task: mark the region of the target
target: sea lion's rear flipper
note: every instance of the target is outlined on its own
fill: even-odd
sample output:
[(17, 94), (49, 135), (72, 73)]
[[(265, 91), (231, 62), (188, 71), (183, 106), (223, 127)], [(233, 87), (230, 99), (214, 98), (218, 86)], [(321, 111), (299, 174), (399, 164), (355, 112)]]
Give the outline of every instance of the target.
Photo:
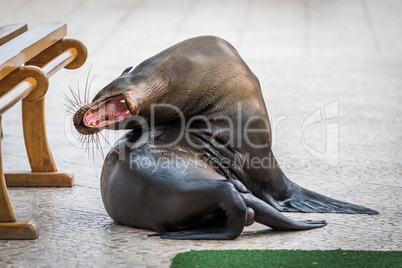
[(379, 214), (377, 211), (361, 206), (337, 200), (317, 193), (301, 187), (292, 194), (290, 198), (282, 201), (276, 201), (279, 206), (278, 209), (283, 212), (308, 212), (331, 213), (336, 213), (359, 214)]
[(312, 220), (298, 221), (290, 219), (283, 215), (276, 209), (260, 199), (256, 197), (250, 193), (242, 193), (243, 196), (248, 207), (252, 209), (255, 213), (254, 218), (256, 222), (266, 225), (276, 230), (282, 230), (286, 231), (297, 230), (305, 230), (317, 228), (325, 226), (326, 222), (323, 220)]
[(270, 153), (272, 158), (273, 168), (269, 169), (265, 178), (266, 179), (259, 184), (260, 189), (256, 192), (256, 196), (265, 201), (279, 211), (284, 212), (297, 212), (320, 213), (336, 213), (359, 214), (378, 214), (378, 212), (374, 210), (361, 206), (341, 201), (325, 196), (302, 187), (288, 179), (281, 169), (271, 151)]

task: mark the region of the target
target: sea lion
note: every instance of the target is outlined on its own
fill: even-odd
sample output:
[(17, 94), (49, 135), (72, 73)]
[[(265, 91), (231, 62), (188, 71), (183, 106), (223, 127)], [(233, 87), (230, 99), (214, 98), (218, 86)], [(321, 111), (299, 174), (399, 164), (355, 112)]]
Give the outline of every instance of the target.
[(232, 45), (220, 38), (212, 36), (202, 36), (183, 41), (144, 61), (134, 69), (130, 66), (115, 80), (98, 92), (92, 102), (80, 108), (74, 115), (73, 122), (78, 132), (84, 135), (92, 135), (104, 129), (132, 129), (118, 140), (106, 157), (101, 176), (101, 192), (104, 205), (110, 217), (120, 224), (154, 230), (161, 238), (178, 239), (234, 239), (240, 235), (244, 227), (256, 221), (278, 230), (303, 230), (325, 226), (325, 221), (294, 221), (282, 215), (279, 211), (354, 213), (378, 214), (378, 212), (364, 207), (335, 200), (305, 189), (289, 180), (279, 167), (271, 150), (271, 133), (268, 115), (258, 80)]

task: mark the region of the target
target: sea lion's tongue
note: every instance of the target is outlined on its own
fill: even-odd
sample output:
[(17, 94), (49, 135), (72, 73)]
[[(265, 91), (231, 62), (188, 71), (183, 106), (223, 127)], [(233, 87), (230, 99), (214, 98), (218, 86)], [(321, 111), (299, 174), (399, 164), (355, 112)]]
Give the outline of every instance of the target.
[(118, 122), (127, 118), (131, 116), (131, 114), (127, 108), (124, 97), (121, 95), (111, 99), (110, 99), (102, 103), (92, 107), (85, 113), (84, 118), (84, 122), (86, 126), (91, 127), (101, 127), (110, 124)]

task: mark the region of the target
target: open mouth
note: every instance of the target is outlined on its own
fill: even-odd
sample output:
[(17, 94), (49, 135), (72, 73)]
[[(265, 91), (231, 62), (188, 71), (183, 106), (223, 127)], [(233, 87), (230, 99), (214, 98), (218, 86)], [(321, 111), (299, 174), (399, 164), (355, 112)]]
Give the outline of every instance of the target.
[(124, 120), (132, 115), (130, 111), (128, 110), (125, 99), (123, 95), (118, 95), (118, 96), (110, 98), (106, 100), (99, 104), (93, 106), (88, 109), (85, 113), (83, 117), (82, 121), (85, 126), (89, 128), (98, 128)]

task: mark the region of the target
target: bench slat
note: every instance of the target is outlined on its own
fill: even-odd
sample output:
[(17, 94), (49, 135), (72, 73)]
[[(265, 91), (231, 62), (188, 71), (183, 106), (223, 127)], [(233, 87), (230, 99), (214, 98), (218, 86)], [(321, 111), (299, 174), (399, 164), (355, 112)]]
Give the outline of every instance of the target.
[(28, 30), (27, 24), (21, 23), (17, 24), (13, 24), (0, 27), (0, 46), (4, 44), (17, 36)]
[(67, 35), (67, 27), (65, 23), (43, 23), (18, 36), (6, 43), (0, 46), (0, 79), (1, 79), (38, 54)]

